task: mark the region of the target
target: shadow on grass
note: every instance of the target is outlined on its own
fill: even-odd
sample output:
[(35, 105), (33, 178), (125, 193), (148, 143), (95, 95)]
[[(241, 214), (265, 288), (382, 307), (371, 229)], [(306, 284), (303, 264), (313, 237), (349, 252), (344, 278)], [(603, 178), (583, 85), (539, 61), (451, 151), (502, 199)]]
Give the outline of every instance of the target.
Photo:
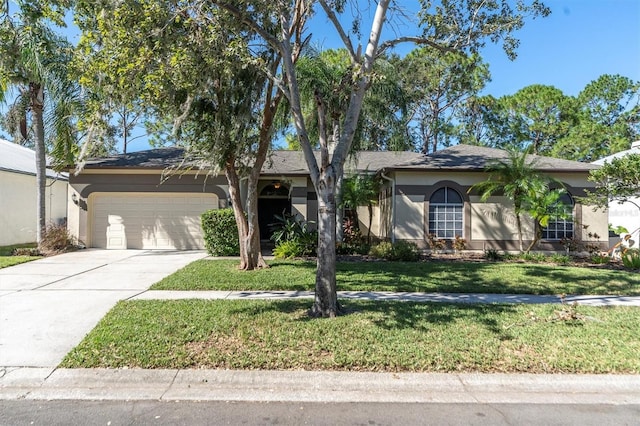
[[(383, 330), (408, 330), (429, 331), (432, 325), (440, 325), (457, 323), (462, 324), (479, 324), (502, 339), (510, 339), (509, 335), (499, 324), (498, 320), (501, 316), (517, 313), (516, 305), (502, 304), (481, 305), (477, 304), (461, 304), (417, 302), (383, 301), (367, 301), (341, 300), (345, 313), (336, 320), (353, 321), (356, 328), (358, 319), (363, 315), (370, 319), (371, 323)], [(307, 314), (313, 303), (310, 299), (298, 300), (257, 300), (253, 303), (235, 307), (230, 310), (230, 314), (246, 316), (255, 316), (262, 315), (272, 312), (294, 316), (293, 321), (307, 323), (312, 322), (333, 321), (337, 319), (325, 319), (313, 318)]]
[(467, 262), (367, 262), (360, 263), (344, 262), (337, 265), (339, 291), (341, 284), (351, 290), (363, 290), (417, 292), (487, 293), (551, 294), (570, 293), (575, 294), (606, 293), (634, 295), (640, 294), (640, 275), (623, 271), (605, 270), (595, 270), (584, 268), (528, 264), (506, 263), (502, 264)]
[(566, 293), (585, 295), (590, 294), (596, 291), (600, 294), (605, 294), (610, 293), (628, 295), (636, 295), (640, 294), (640, 274), (629, 271), (618, 271), (602, 269), (590, 274), (587, 279), (583, 279), (580, 273), (581, 269), (564, 269), (561, 267), (552, 267), (541, 265), (527, 265), (525, 271), (525, 276), (550, 282), (555, 282), (564, 283), (567, 287)]

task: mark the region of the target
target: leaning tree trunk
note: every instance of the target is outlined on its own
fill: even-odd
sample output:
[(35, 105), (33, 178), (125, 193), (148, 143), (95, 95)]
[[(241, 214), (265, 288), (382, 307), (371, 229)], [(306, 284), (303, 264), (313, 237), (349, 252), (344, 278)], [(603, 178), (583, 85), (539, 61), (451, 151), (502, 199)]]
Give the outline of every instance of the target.
[(336, 184), (336, 175), (331, 166), (322, 172), (316, 189), (318, 196), (318, 239), (317, 266), (314, 303), (311, 310), (312, 317), (334, 317), (338, 315), (341, 309), (337, 298), (336, 281), (336, 204), (335, 196)]
[(40, 84), (30, 83), (30, 94), (31, 98), (30, 103), (33, 124), (35, 129), (35, 145), (36, 167), (36, 181), (37, 189), (36, 206), (37, 218), (36, 241), (39, 247), (42, 242), (42, 239), (46, 230), (46, 155), (43, 114), (44, 104), (44, 98), (43, 89)]
[(245, 216), (240, 193), (240, 181), (236, 172), (233, 158), (228, 158), (225, 167), (225, 174), (229, 187), (229, 194), (230, 196), (235, 219), (238, 230), (238, 234), (240, 253), (240, 262), (239, 269), (247, 269), (247, 248), (244, 243), (247, 232), (248, 224)]
[(522, 227), (521, 218), (520, 214), (516, 214), (516, 221), (518, 234), (519, 244), (519, 249), (522, 254), (524, 252), (523, 248), (523, 244)]
[(336, 212), (336, 242), (341, 244), (344, 240), (344, 209), (345, 208), (341, 207), (342, 203), (342, 190), (343, 176), (338, 176), (336, 184), (336, 192), (335, 201), (337, 209)]

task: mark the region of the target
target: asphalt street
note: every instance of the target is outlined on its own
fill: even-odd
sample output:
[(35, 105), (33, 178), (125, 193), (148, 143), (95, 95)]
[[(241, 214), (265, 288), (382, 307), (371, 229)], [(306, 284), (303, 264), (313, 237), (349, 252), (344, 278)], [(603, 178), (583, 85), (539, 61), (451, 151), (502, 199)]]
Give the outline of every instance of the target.
[(640, 405), (572, 404), (477, 404), (433, 403), (429, 404), (407, 403), (339, 403), (254, 402), (210, 401), (200, 402), (186, 401), (172, 402), (150, 401), (0, 401), (0, 426), (43, 425), (83, 425), (88, 426), (149, 425), (307, 425), (331, 426), (338, 425), (497, 425), (565, 425), (602, 426), (637, 425), (640, 421)]

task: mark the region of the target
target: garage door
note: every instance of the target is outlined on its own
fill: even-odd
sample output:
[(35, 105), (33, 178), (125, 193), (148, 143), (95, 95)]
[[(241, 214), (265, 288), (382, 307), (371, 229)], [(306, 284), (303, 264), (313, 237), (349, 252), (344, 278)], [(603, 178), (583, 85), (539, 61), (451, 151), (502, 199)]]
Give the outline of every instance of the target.
[(218, 199), (215, 194), (149, 193), (99, 193), (91, 195), (89, 205), (92, 211), (91, 238), (91, 246), (102, 248), (159, 249), (203, 249), (204, 244), (200, 222), (200, 216), (204, 211), (218, 207)]

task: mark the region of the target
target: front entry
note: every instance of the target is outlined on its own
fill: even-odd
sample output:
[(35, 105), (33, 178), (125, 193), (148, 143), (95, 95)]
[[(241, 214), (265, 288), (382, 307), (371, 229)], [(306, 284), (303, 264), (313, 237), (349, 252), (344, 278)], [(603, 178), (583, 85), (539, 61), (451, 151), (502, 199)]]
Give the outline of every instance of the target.
[(281, 216), (284, 214), (291, 214), (291, 200), (289, 196), (289, 189), (286, 185), (279, 182), (274, 182), (261, 190), (258, 200), (258, 211), (260, 235), (262, 241), (270, 239), (272, 232), (270, 225), (276, 222), (275, 215)]

